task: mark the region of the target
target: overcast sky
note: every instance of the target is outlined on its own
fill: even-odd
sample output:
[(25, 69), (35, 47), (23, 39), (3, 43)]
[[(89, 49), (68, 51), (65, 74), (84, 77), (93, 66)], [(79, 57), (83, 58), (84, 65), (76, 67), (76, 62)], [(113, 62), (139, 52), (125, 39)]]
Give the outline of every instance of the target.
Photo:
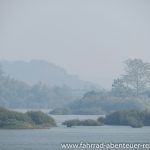
[(150, 0), (0, 0), (0, 59), (11, 60), (20, 60), (43, 59), (61, 66), (65, 68), (69, 73), (78, 75), (82, 79), (95, 82), (106, 88), (111, 87), (112, 80), (122, 74), (123, 66), (123, 61), (129, 58), (139, 58), (150, 62)]

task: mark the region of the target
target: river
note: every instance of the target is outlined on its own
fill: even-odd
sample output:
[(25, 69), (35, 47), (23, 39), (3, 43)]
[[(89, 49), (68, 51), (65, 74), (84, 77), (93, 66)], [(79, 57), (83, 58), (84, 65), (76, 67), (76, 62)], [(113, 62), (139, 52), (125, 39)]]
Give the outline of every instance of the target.
[(95, 126), (89, 127), (76, 127), (68, 128), (64, 126), (61, 125), (62, 121), (69, 119), (73, 119), (77, 118), (81, 119), (85, 119), (90, 118), (95, 119), (99, 116), (87, 116), (81, 115), (83, 116), (69, 115), (68, 116), (62, 115), (58, 116), (53, 115), (54, 119), (57, 121), (58, 127), (56, 127), (49, 129), (33, 129), (27, 130), (29, 129), (23, 130), (0, 130), (0, 150), (60, 150), (62, 149), (61, 144), (64, 143), (78, 143), (82, 142), (95, 143), (100, 143), (104, 142), (108, 143), (112, 142), (117, 143), (149, 143), (150, 139), (150, 127), (137, 128), (133, 128), (126, 126), (105, 126), (93, 127)]

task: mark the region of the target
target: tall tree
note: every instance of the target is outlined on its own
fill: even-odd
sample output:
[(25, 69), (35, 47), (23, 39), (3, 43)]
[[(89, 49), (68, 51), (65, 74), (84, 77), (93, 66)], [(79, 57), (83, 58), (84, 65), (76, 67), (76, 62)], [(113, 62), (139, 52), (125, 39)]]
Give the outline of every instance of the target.
[(123, 75), (123, 79), (126, 85), (127, 86), (128, 86), (136, 91), (136, 95), (138, 96), (140, 92), (141, 92), (145, 89), (150, 85), (150, 63), (146, 63), (144, 62), (140, 59), (129, 59), (125, 61), (125, 74)]
[(125, 85), (124, 80), (120, 78), (116, 78), (118, 79), (114, 79), (112, 86), (112, 94), (119, 97), (125, 97), (130, 96), (132, 92), (130, 88), (126, 86)]

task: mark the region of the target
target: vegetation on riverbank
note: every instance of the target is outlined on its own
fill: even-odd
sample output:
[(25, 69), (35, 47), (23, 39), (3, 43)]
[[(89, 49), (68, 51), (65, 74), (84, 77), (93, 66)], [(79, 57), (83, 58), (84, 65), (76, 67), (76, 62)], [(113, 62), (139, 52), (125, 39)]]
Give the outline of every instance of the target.
[(150, 111), (145, 111), (133, 110), (130, 110), (126, 111), (117, 111), (109, 114), (104, 118), (105, 117), (100, 117), (96, 120), (89, 119), (87, 120), (77, 120), (79, 119), (69, 120), (62, 123), (62, 124), (68, 126), (66, 127), (77, 126), (93, 126), (110, 125), (115, 125), (130, 126), (136, 128), (142, 127), (145, 126), (150, 126)]
[(48, 128), (56, 126), (55, 120), (51, 117), (47, 115), (40, 111), (35, 112), (31, 111), (23, 114), (23, 113), (7, 110), (7, 109), (0, 107), (0, 129), (33, 129), (44, 128)]
[(74, 101), (71, 103), (67, 105), (60, 109), (58, 108), (57, 108), (49, 113), (53, 114), (63, 114), (86, 115), (97, 115), (110, 113), (116, 111), (133, 109), (140, 110), (150, 109), (150, 79), (149, 81), (150, 73), (150, 63), (144, 62), (140, 59), (129, 59), (125, 61), (124, 73), (122, 74), (113, 81), (111, 90), (91, 91), (87, 92), (81, 99)]
[(117, 111), (107, 115), (104, 121), (105, 124), (110, 125), (128, 125), (134, 127), (150, 126), (150, 111), (143, 111), (133, 110), (127, 111), (127, 110), (125, 111)]
[(101, 123), (95, 120), (90, 119), (82, 120), (75, 119), (71, 120), (65, 121), (61, 124), (68, 126), (66, 127), (79, 126), (98, 126), (103, 125)]
[(129, 110), (133, 109), (142, 110), (149, 109), (150, 111), (150, 98), (146, 97), (136, 98), (138, 97), (130, 97), (122, 98), (109, 95), (107, 94), (109, 93), (95, 92), (89, 92), (83, 96), (83, 98), (70, 104), (71, 105), (66, 106), (63, 108), (57, 108), (50, 112), (50, 114), (63, 115), (98, 115), (110, 113), (116, 111), (125, 110)]

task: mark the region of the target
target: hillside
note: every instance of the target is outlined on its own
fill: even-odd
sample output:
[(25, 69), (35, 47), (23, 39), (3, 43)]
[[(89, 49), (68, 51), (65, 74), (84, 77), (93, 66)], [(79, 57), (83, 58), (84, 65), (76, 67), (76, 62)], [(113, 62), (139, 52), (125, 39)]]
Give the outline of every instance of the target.
[(41, 83), (37, 83), (33, 85), (29, 85), (24, 82), (11, 78), (3, 73), (3, 72), (0, 68), (0, 106), (2, 106), (8, 108), (42, 108), (51, 109), (57, 107), (61, 107), (79, 98), (83, 93), (79, 91), (75, 90), (72, 89), (66, 86), (58, 87), (49, 87)]
[(142, 110), (146, 110), (144, 109), (150, 110), (150, 97), (141, 97), (143, 96), (136, 98), (138, 97), (120, 97), (114, 96), (111, 94), (107, 92), (106, 93), (102, 92), (88, 92), (79, 100), (75, 101), (63, 108), (58, 108), (52, 111), (51, 113), (54, 114), (74, 114), (79, 115), (77, 114), (84, 115), (100, 115), (105, 114), (116, 111), (121, 110), (128, 110), (133, 109)]
[(117, 78), (113, 81), (111, 90), (107, 91), (95, 92), (94, 91), (88, 92), (79, 100), (73, 102), (69, 105), (64, 108), (58, 109), (53, 110), (51, 113), (58, 114), (64, 113), (71, 114), (104, 114), (115, 111), (122, 110), (127, 110), (132, 109), (143, 110), (145, 109), (150, 110), (150, 77), (150, 63), (146, 62), (144, 62), (140, 59), (127, 59), (125, 62), (124, 73), (120, 75), (121, 76)]
[(2, 66), (4, 72), (11, 77), (18, 80), (23, 81), (28, 84), (33, 85), (39, 82), (41, 82), (44, 84), (45, 84), (50, 87), (57, 86), (63, 86), (65, 85), (73, 89), (80, 89), (88, 91), (97, 87), (93, 84), (89, 82), (83, 81), (78, 78), (78, 76), (68, 74), (66, 70), (52, 63), (42, 60), (33, 60), (28, 62), (22, 61), (1, 61), (0, 63)]
[(62, 107), (76, 100), (81, 98), (85, 92), (89, 91), (89, 90), (97, 88), (96, 86), (91, 83), (84, 81), (80, 80), (77, 76), (70, 75), (62, 68), (51, 63), (45, 62), (47, 61), (37, 60), (33, 60), (29, 62), (19, 61), (2, 61), (0, 62), (1, 66), (0, 71), (0, 106), (3, 106), (9, 108), (41, 108), (52, 109), (58, 107)]

